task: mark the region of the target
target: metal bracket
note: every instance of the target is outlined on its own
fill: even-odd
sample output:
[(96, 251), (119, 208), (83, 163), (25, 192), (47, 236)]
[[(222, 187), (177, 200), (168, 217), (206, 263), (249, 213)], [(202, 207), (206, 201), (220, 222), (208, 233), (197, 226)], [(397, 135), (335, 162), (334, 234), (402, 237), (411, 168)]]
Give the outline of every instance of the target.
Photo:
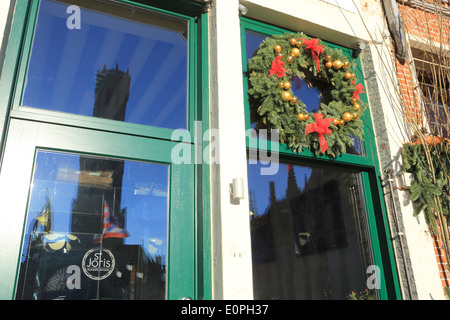
[(203, 13), (208, 13), (210, 10), (213, 4), (214, 0), (203, 0), (204, 4), (202, 9)]

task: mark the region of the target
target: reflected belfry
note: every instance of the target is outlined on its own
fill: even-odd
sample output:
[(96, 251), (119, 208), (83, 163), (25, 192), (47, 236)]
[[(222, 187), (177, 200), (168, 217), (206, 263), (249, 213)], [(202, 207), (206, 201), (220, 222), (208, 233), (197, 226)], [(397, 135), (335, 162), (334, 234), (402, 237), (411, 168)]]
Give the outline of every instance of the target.
[[(348, 238), (344, 221), (344, 208), (351, 208), (348, 198), (338, 189), (344, 185), (333, 173), (316, 168), (311, 173), (309, 178), (305, 175), (304, 185), (296, 179), (296, 174), (303, 172), (302, 167), (288, 164), (284, 194), (277, 194), (276, 182), (284, 185), (284, 182), (268, 179), (267, 195), (269, 199), (267, 207), (262, 214), (252, 216), (250, 224), (251, 231), (253, 270), (255, 290), (255, 298), (260, 299), (323, 299), (340, 298), (348, 291), (346, 286), (351, 277), (344, 272), (337, 270), (331, 270), (328, 261), (333, 261), (334, 257), (343, 257), (347, 254)], [(327, 281), (332, 278), (335, 282), (334, 287)]]
[[(95, 213), (100, 214), (100, 219), (96, 216), (97, 223), (88, 223), (86, 215), (79, 219), (73, 219), (73, 223), (72, 228), (85, 232), (100, 233), (102, 228), (101, 219), (103, 211), (103, 201), (105, 201), (110, 208), (112, 214), (124, 215), (121, 209), (120, 203), (123, 177), (124, 171), (124, 162), (116, 160), (99, 159), (87, 157), (80, 157), (80, 172), (79, 179), (78, 196), (73, 203), (73, 212), (88, 213)], [(115, 120), (124, 121), (130, 89), (131, 76), (128, 70), (125, 72), (119, 69), (119, 65), (117, 63), (115, 68), (107, 69), (105, 64), (102, 70), (98, 70), (96, 83), (93, 116)], [(85, 230), (86, 226), (89, 230)]]
[(130, 89), (131, 77), (128, 70), (125, 72), (120, 69), (117, 63), (115, 69), (107, 69), (105, 64), (102, 70), (98, 70), (97, 75), (93, 116), (98, 117), (122, 121), (125, 121), (126, 110)]

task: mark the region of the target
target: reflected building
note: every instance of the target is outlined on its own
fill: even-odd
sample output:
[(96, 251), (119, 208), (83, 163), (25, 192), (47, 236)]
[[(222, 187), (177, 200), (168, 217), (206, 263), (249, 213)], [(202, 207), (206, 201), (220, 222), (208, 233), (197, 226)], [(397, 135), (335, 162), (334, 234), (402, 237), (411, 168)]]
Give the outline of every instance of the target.
[[(123, 222), (124, 216), (120, 203), (124, 168), (124, 162), (116, 160), (99, 159), (88, 157), (80, 157), (78, 184), (78, 195), (73, 204), (73, 213), (87, 214), (81, 215), (81, 219), (74, 216), (72, 220), (72, 232), (88, 232), (98, 234), (102, 233), (104, 202), (108, 205), (112, 215), (118, 216)], [(97, 74), (93, 115), (97, 117), (111, 119), (120, 121), (124, 121), (126, 112), (127, 104), (129, 98), (131, 77), (128, 70), (125, 72), (119, 69), (118, 63), (115, 68), (106, 69), (106, 64)], [(90, 223), (86, 219), (94, 219)]]
[(126, 111), (130, 91), (131, 77), (128, 70), (125, 72), (119, 69), (118, 63), (115, 68), (107, 69), (105, 64), (102, 70), (98, 70), (97, 75), (95, 93), (95, 98), (93, 116), (96, 117), (104, 118), (121, 121), (125, 121)]
[(294, 170), (301, 167), (289, 166), (285, 195), (277, 198), (275, 191), (275, 181), (269, 181), (269, 204), (263, 214), (252, 216), (251, 227), (254, 285), (254, 299), (343, 299), (355, 288), (365, 285), (365, 268), (371, 263), (361, 243), (368, 240), (363, 236), (361, 218), (365, 212), (361, 208), (361, 203), (357, 203), (351, 187), (355, 183), (353, 174), (343, 175), (338, 172), (327, 172), (315, 167), (309, 179), (305, 180), (303, 189), (298, 186)]

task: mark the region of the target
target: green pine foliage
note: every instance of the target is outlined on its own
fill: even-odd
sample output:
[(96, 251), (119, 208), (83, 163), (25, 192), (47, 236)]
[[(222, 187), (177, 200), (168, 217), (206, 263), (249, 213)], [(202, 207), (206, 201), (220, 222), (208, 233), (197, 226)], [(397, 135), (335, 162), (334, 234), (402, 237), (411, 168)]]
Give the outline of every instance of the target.
[[(426, 220), (434, 232), (436, 232), (436, 213), (441, 212), (444, 216), (448, 216), (450, 207), (450, 187), (449, 174), (450, 170), (449, 151), (449, 146), (447, 142), (427, 145), (427, 150), (421, 143), (413, 144), (404, 144), (401, 151), (403, 162), (402, 171), (410, 173), (414, 176), (411, 185), (405, 189), (409, 191), (410, 197), (414, 204), (414, 214), (417, 215), (423, 212)], [(427, 160), (430, 159), (431, 163)]]
[[(281, 81), (291, 81), (296, 77), (306, 80), (309, 85), (318, 89), (321, 93), (321, 101), (320, 110), (314, 111), (324, 114), (324, 118), (340, 119), (345, 112), (357, 112), (357, 117), (342, 125), (331, 124), (332, 134), (325, 137), (329, 147), (325, 154), (331, 157), (335, 157), (346, 152), (347, 148), (354, 145), (354, 138), (363, 139), (363, 122), (360, 117), (364, 114), (365, 104), (359, 100), (361, 108), (357, 111), (351, 102), (357, 79), (347, 79), (343, 76), (348, 72), (353, 73), (354, 63), (339, 50), (331, 48), (319, 40), (324, 52), (319, 55), (320, 63), (320, 69), (318, 73), (312, 52), (303, 46), (299, 47), (301, 53), (290, 65), (287, 60), (293, 46), (289, 43), (289, 39), (310, 38), (301, 33), (294, 34), (288, 33), (282, 35), (275, 35), (262, 42), (255, 56), (249, 60), (248, 68), (249, 86), (249, 94), (252, 120), (257, 123), (257, 129), (278, 129), (281, 144), (284, 143), (295, 152), (301, 152), (304, 148), (308, 148), (317, 156), (321, 154), (318, 136), (316, 132), (305, 135), (306, 124), (315, 123), (314, 112), (308, 113), (305, 105), (298, 96), (299, 102), (294, 105), (281, 99), (281, 95), (284, 90), (276, 85)], [(275, 45), (280, 45), (282, 49), (281, 53), (284, 66), (287, 71), (285, 76), (279, 78), (275, 75), (269, 76), (272, 63), (277, 55), (274, 49)], [(325, 56), (331, 56), (332, 61), (338, 60), (350, 62), (350, 68), (346, 69), (325, 68)], [(297, 116), (300, 112), (309, 116), (307, 120), (299, 121)], [(293, 96), (293, 90), (288, 90)]]

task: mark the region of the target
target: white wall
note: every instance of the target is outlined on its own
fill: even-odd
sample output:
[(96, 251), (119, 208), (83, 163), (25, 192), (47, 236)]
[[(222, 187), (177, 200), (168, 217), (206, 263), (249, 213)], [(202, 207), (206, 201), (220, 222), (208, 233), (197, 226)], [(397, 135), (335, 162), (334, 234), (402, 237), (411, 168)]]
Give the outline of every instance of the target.
[(0, 3), (0, 42), (3, 41), (4, 29), (5, 31), (5, 25), (7, 21), (7, 17), (9, 12), (10, 2), (9, 0), (2, 0)]
[[(242, 64), (240, 46), (240, 25), (238, 11), (238, 0), (216, 0), (210, 12), (210, 34), (209, 38), (210, 50), (210, 93), (211, 125), (212, 129), (218, 129), (220, 154), (215, 156), (219, 163), (211, 165), (211, 196), (213, 251), (213, 299), (253, 299), (251, 251), (249, 219), (249, 208), (247, 180), (247, 167), (245, 137), (245, 122), (242, 75)], [(244, 200), (231, 200), (229, 188), (234, 178), (241, 178), (244, 182), (245, 196)]]
[[(3, 64), (3, 61), (5, 54), (7, 37), (5, 40), (5, 30), (11, 3), (10, 0), (3, 0), (1, 1), (0, 2), (0, 66), (4, 65)], [(0, 70), (0, 77), (1, 79), (1, 71), (3, 70)]]
[(247, 16), (282, 27), (298, 31), (302, 31), (309, 35), (352, 48), (357, 48), (357, 43), (361, 41), (366, 41), (370, 40), (363, 23), (360, 17), (357, 13), (357, 8), (353, 4), (353, 0), (327, 0), (327, 2), (320, 0), (241, 0), (240, 2), (248, 8)]
[(358, 0), (354, 1), (350, 0), (321, 0), (328, 3), (333, 4), (341, 8), (349, 11), (354, 13), (358, 13), (358, 11), (360, 8), (360, 4)]

